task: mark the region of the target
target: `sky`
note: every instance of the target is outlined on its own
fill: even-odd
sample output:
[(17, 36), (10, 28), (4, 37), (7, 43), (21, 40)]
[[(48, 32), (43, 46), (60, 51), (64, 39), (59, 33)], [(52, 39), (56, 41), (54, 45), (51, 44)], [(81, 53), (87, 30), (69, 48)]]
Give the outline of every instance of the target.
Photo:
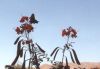
[[(100, 24), (100, 0), (8, 0), (10, 1), (4, 0), (0, 0), (0, 39), (0, 61), (0, 69), (4, 69), (4, 66), (7, 64), (11, 64), (16, 54), (16, 46), (14, 45), (13, 44), (16, 39), (18, 36), (15, 31), (15, 28), (20, 25), (20, 23), (19, 21), (22, 16), (29, 16), (33, 13), (35, 14), (36, 18), (39, 22), (36, 26), (35, 24), (35, 28), (34, 32), (31, 33), (31, 37), (32, 37), (34, 42), (36, 42), (44, 49), (45, 49), (48, 54), (50, 54), (53, 50), (54, 48), (58, 46), (63, 48), (63, 47), (66, 42), (66, 38), (63, 38), (61, 35), (62, 29), (66, 28), (70, 26), (71, 26), (76, 29), (78, 33), (78, 37), (72, 40), (72, 41), (76, 42), (73, 45), (73, 47), (76, 51), (80, 61), (83, 62), (100, 62), (100, 40), (100, 30), (99, 32)], [(60, 55), (57, 56), (60, 57)], [(57, 57), (58, 61), (60, 58), (58, 59)], [(70, 57), (69, 60), (70, 62)]]

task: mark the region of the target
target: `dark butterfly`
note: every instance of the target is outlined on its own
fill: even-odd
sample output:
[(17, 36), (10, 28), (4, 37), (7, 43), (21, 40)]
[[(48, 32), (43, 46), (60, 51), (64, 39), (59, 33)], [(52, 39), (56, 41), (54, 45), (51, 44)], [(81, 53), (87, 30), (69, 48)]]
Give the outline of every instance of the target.
[(33, 13), (30, 18), (30, 23), (34, 23), (34, 24), (39, 22), (35, 19), (35, 15)]

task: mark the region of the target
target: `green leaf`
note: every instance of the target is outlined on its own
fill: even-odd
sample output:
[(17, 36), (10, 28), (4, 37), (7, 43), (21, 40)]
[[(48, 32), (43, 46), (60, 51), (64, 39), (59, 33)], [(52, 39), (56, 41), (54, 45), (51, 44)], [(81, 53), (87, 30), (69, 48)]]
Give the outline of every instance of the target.
[(19, 36), (14, 43), (14, 45), (17, 44), (17, 43), (19, 40), (21, 36)]
[(70, 50), (70, 54), (72, 62), (75, 63), (73, 56)]
[(36, 44), (41, 52), (44, 53), (46, 52), (36, 43)]
[(21, 39), (18, 43), (17, 48), (17, 54), (19, 54), (21, 49), (21, 41), (22, 41)]
[(66, 56), (66, 67), (68, 67), (68, 61)]
[(25, 66), (25, 62), (27, 61), (24, 60), (22, 65), (22, 69), (26, 69)]
[(20, 51), (20, 57), (23, 57), (23, 47)]
[(19, 57), (19, 53), (18, 53), (15, 58), (11, 65), (14, 66), (16, 63)]
[(53, 51), (50, 56), (52, 56), (59, 47), (56, 47)]
[(58, 49), (55, 54), (53, 60), (55, 60), (57, 54), (59, 50), (60, 49)]
[(25, 59), (26, 55), (26, 51), (25, 50), (24, 56), (24, 60), (22, 65), (22, 69), (26, 69), (25, 66), (26, 62)]
[(74, 49), (72, 49), (75, 59), (77, 64), (80, 65), (80, 63), (78, 59), (77, 55)]
[(21, 45), (21, 41), (22, 41), (21, 39), (18, 43), (17, 48), (17, 54), (14, 60), (11, 65), (15, 65), (20, 55)]
[(22, 65), (22, 69), (26, 69), (25, 66), (26, 62), (25, 59), (26, 55), (26, 51), (25, 50), (24, 56), (24, 60)]

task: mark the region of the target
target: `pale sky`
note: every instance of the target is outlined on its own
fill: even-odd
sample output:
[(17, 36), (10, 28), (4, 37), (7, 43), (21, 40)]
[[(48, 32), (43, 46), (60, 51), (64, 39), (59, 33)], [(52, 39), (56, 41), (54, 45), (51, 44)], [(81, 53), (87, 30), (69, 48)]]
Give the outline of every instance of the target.
[[(19, 20), (21, 17), (22, 16), (30, 16), (33, 12), (39, 22), (36, 26), (35, 24), (35, 29), (32, 33), (31, 35), (34, 41), (35, 42), (36, 42), (44, 49), (45, 49), (48, 54), (50, 54), (53, 49), (58, 46), (63, 47), (64, 43), (65, 45), (66, 39), (64, 38), (62, 38), (61, 33), (62, 29), (71, 26), (76, 29), (78, 33), (78, 37), (75, 39), (72, 40), (77, 43), (73, 44), (74, 48), (76, 51), (80, 61), (83, 62), (100, 62), (100, 30), (99, 32), (100, 24), (100, 0), (8, 0), (10, 1), (4, 0), (0, 0), (0, 33), (1, 31), (0, 40), (0, 55), (1, 53), (0, 62), (0, 69), (4, 69), (4, 66), (7, 64), (11, 64), (11, 63), (14, 58), (16, 54), (16, 46), (14, 45), (13, 44), (17, 36), (16, 32), (14, 31), (15, 27), (20, 25)], [(60, 60), (59, 56), (57, 59), (59, 58)], [(69, 60), (70, 62), (70, 59)]]

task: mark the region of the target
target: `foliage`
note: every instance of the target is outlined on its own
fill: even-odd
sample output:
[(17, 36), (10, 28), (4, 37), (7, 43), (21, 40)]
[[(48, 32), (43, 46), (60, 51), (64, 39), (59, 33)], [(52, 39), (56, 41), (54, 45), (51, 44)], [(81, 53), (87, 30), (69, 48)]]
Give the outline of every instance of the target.
[[(39, 22), (35, 19), (35, 17), (33, 13), (30, 17), (26, 16), (22, 16), (22, 18), (20, 20), (21, 25), (18, 27), (17, 26), (15, 30), (18, 36), (19, 37), (15, 40), (14, 45), (17, 45), (17, 51), (16, 56), (14, 60), (11, 65), (12, 66), (14, 66), (18, 60), (19, 58), (23, 58), (23, 60), (22, 69), (23, 69), (27, 68), (24, 66), (26, 66), (26, 62), (30, 63), (29, 64), (28, 69), (32, 69), (31, 68), (33, 65), (37, 68), (35, 69), (40, 69), (39, 66), (42, 61), (43, 63), (43, 58), (46, 58), (46, 55), (44, 50), (40, 47), (38, 43), (34, 43), (32, 39), (30, 37), (30, 33), (34, 31), (34, 27), (33, 26), (37, 23)], [(26, 57), (28, 53), (30, 54), (30, 58), (28, 59), (26, 59)]]
[[(70, 54), (70, 56), (73, 63), (77, 63), (78, 65), (80, 65), (80, 63), (77, 56), (76, 51), (72, 48), (72, 42), (69, 42), (69, 38), (76, 38), (77, 37), (77, 33), (76, 30), (71, 27), (68, 28), (66, 29), (63, 29), (63, 31), (62, 31), (62, 37), (66, 36), (67, 37), (67, 43), (63, 46), (63, 48), (57, 47), (53, 50), (53, 52), (51, 53), (51, 55), (50, 55), (52, 57), (53, 56), (53, 60), (55, 60), (56, 56), (58, 53), (59, 50), (62, 50), (62, 54), (64, 55), (62, 56), (62, 62), (60, 64), (62, 63), (62, 67), (66, 69), (69, 69), (69, 66), (68, 66), (68, 60), (67, 60), (67, 56), (65, 54), (66, 51), (69, 51)], [(66, 66), (63, 66), (63, 62), (65, 57), (65, 61), (66, 61)], [(59, 63), (55, 64), (59, 66)], [(52, 68), (53, 69), (54, 68), (55, 69), (55, 67)], [(59, 68), (56, 68), (56, 69), (59, 69)], [(55, 65), (53, 64), (53, 65)], [(54, 56), (53, 55), (54, 55)], [(56, 62), (55, 62), (56, 63)], [(61, 68), (60, 69), (61, 69)]]
[[(17, 27), (16, 28), (15, 30), (18, 36), (14, 43), (14, 45), (17, 45), (17, 49), (16, 56), (14, 60), (11, 65), (8, 65), (4, 66), (9, 68), (7, 69), (15, 69), (14, 67), (17, 62), (19, 58), (23, 58), (23, 62), (21, 66), (20, 65), (21, 69), (26, 69), (26, 65), (27, 61), (29, 63), (28, 65), (28, 69), (32, 69), (32, 66), (35, 66), (36, 69), (40, 69), (40, 67), (39, 67), (44, 58), (46, 58), (48, 62), (49, 60), (53, 65), (51, 69), (70, 69), (69, 65), (68, 64), (67, 56), (65, 54), (66, 51), (69, 51), (71, 59), (73, 63), (76, 63), (80, 65), (80, 63), (77, 56), (76, 52), (72, 47), (72, 42), (69, 41), (69, 38), (75, 38), (77, 37), (77, 33), (75, 29), (71, 27), (62, 30), (62, 37), (66, 36), (67, 38), (67, 43), (62, 47), (64, 48), (56, 47), (50, 55), (52, 57), (53, 55), (53, 60), (50, 60), (50, 59), (45, 52), (45, 50), (41, 48), (41, 47), (38, 43), (34, 43), (31, 37), (30, 38), (30, 33), (34, 31), (34, 25), (38, 23), (39, 22), (35, 19), (35, 15), (33, 13), (30, 17), (26, 16), (22, 16), (22, 18), (20, 20), (21, 25)], [(59, 62), (55, 61), (57, 55), (60, 50), (62, 50), (62, 61)], [(31, 56), (28, 59), (26, 58), (27, 56), (28, 53)], [(65, 58), (66, 64), (64, 67), (63, 62)]]

